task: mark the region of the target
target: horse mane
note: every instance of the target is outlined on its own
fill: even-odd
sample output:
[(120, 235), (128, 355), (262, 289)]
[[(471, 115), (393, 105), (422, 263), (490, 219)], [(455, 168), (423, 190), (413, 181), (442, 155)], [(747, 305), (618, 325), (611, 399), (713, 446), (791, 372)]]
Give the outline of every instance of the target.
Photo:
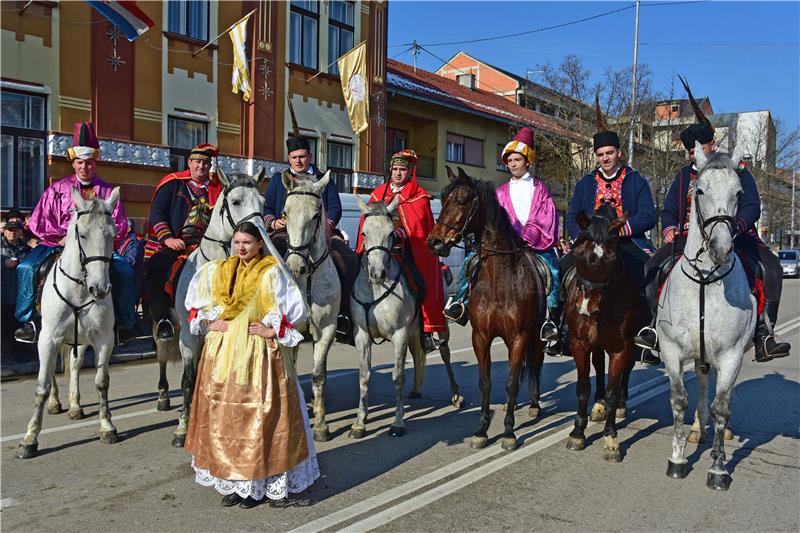
[(590, 225), (580, 233), (574, 244), (575, 247), (582, 242), (588, 240), (599, 243), (603, 243), (608, 241), (613, 237), (609, 232), (609, 224), (618, 217), (616, 211), (610, 204), (603, 202), (596, 210), (594, 214), (590, 217)]
[(495, 187), (492, 183), (484, 180), (472, 178), (468, 180), (460, 178), (454, 180), (443, 189), (441, 193), (442, 202), (446, 201), (447, 197), (457, 188), (462, 186), (466, 186), (474, 196), (478, 198), (485, 211), (487, 224), (497, 230), (511, 242), (515, 247), (520, 247), (524, 244), (521, 238), (514, 229), (506, 212), (497, 199)]
[(734, 165), (733, 161), (726, 153), (720, 152), (713, 152), (707, 156), (707, 161), (700, 173), (708, 169), (725, 169), (736, 170), (736, 166)]
[(242, 185), (248, 185), (248, 182), (252, 182), (253, 180), (251, 176), (245, 173), (235, 173), (230, 176), (229, 183), (228, 187), (225, 187), (229, 190)]

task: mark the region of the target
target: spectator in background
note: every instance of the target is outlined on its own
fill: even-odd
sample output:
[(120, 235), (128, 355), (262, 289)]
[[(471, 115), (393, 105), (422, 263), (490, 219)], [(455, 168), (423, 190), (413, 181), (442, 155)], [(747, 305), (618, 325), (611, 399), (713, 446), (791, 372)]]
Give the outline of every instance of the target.
[(4, 226), (0, 243), (0, 249), (2, 269), (0, 276), (0, 280), (2, 295), (2, 340), (3, 346), (12, 339), (14, 330), (19, 326), (14, 317), (17, 291), (17, 266), (24, 258), (31, 249), (23, 239), (23, 226), (20, 218), (11, 218), (11, 212), (4, 222)]

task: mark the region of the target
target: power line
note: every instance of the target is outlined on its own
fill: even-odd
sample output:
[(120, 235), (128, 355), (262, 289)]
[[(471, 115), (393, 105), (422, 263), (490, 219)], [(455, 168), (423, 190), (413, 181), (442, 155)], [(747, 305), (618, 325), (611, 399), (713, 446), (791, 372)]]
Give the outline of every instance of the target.
[[(471, 75), (471, 73), (465, 71), (460, 68), (453, 65), (447, 61), (438, 56), (423, 46), (418, 44), (417, 47), (443, 63), (444, 65), (448, 65), (457, 71), (463, 74)], [(502, 91), (488, 84), (483, 81), (478, 82), (487, 87), (496, 93), (501, 93)]]

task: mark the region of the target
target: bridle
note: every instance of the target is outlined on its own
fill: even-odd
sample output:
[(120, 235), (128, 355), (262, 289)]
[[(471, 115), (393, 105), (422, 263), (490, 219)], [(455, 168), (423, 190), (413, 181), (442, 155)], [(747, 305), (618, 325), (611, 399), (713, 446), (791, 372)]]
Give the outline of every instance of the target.
[[(314, 260), (311, 254), (311, 248), (315, 242), (321, 227), (322, 213), (322, 209), (318, 209), (312, 218), (314, 222), (314, 230), (310, 239), (307, 243), (297, 246), (293, 245), (287, 235), (287, 260), (291, 255), (296, 255), (300, 257), (307, 269), (307, 294), (310, 294), (310, 289), (311, 277), (317, 269), (329, 256), (329, 249), (325, 246), (325, 250), (319, 259)], [(321, 194), (309, 191), (292, 191), (287, 193), (286, 197), (295, 195), (300, 196), (310, 196), (315, 198), (322, 204)]]
[[(223, 230), (225, 221), (229, 222), (231, 231), (235, 229), (238, 224), (261, 216), (261, 212), (255, 211), (248, 214), (237, 222), (233, 218), (228, 201), (229, 194), (235, 189), (240, 187), (244, 187), (258, 189), (257, 185), (251, 178), (240, 178), (235, 180), (225, 187), (222, 192), (223, 198), (219, 216), (223, 217)], [(207, 236), (205, 232), (201, 240), (207, 240), (215, 243), (221, 246), (226, 256), (230, 255), (230, 240), (217, 239)], [(208, 262), (209, 259), (200, 246), (200, 252)]]
[[(452, 246), (462, 240), (467, 229), (477, 214), (478, 210), (478, 196), (475, 194), (472, 199), (472, 203), (465, 221), (460, 229), (443, 221), (439, 221), (438, 223), (446, 228), (456, 232), (446, 243)], [(463, 188), (469, 190), (465, 185), (457, 188)]]

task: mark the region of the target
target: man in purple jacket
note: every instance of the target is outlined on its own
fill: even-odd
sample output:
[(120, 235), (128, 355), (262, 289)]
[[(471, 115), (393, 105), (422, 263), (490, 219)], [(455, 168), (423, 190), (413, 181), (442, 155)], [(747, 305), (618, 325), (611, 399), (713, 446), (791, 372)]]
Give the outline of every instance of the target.
[[(15, 312), (15, 318), (24, 325), (15, 332), (15, 337), (19, 342), (34, 343), (37, 339), (39, 318), (35, 311), (36, 289), (36, 273), (42, 263), (49, 257), (61, 251), (67, 238), (67, 231), (73, 215), (72, 189), (77, 189), (86, 200), (95, 197), (107, 199), (113, 188), (95, 174), (97, 161), (100, 156), (100, 148), (91, 123), (77, 123), (72, 146), (67, 151), (75, 173), (56, 182), (46, 189), (33, 212), (29, 224), (30, 231), (40, 240), (40, 244), (29, 253), (17, 268), (18, 280), (18, 294)], [(117, 340), (119, 344), (132, 340), (136, 318), (134, 309), (136, 296), (134, 269), (114, 251), (110, 267), (110, 273), (117, 328)], [(127, 229), (127, 220), (121, 200), (112, 213), (117, 231), (114, 248), (124, 239)]]

